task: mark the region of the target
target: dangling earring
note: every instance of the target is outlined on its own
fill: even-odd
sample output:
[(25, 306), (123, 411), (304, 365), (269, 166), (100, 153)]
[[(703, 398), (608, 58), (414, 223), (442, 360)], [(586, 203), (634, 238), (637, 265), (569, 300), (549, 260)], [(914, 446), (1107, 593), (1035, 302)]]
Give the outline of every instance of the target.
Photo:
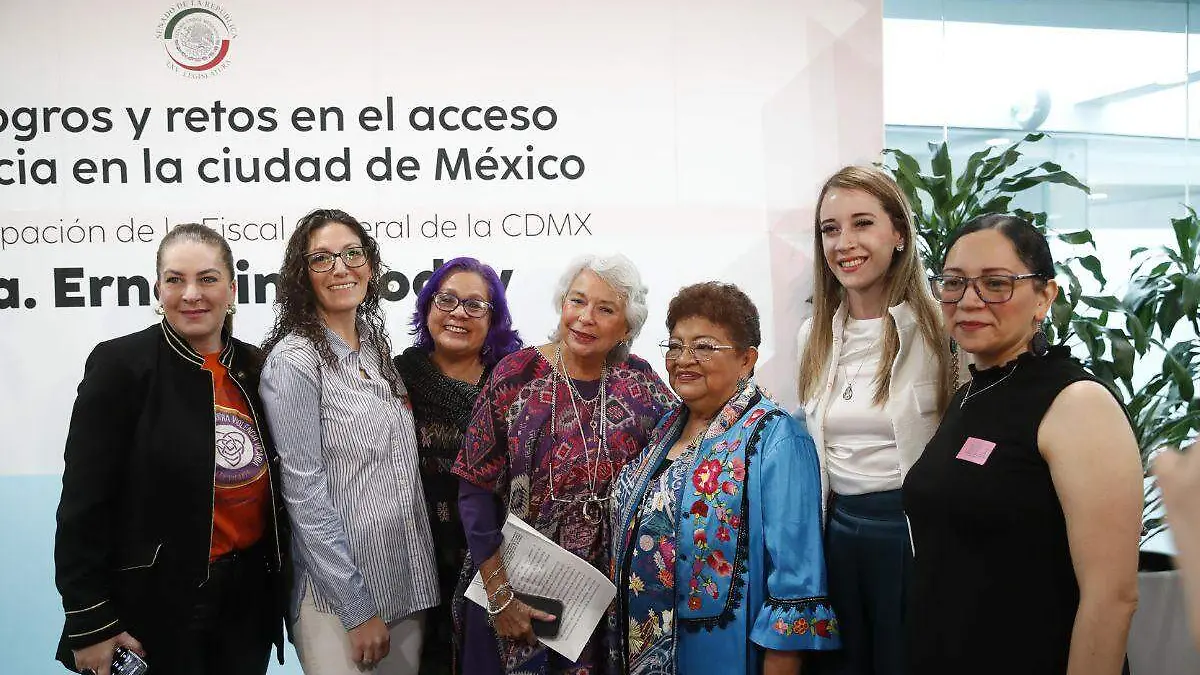
[(1043, 329), (1041, 322), (1035, 321), (1035, 331), (1029, 343), (1030, 350), (1035, 356), (1042, 357), (1048, 354), (1050, 348), (1050, 344), (1047, 336)]
[(736, 384), (736, 391), (741, 391), (745, 389), (749, 384), (749, 376), (747, 375), (740, 376)]
[(231, 304), (227, 306), (226, 313), (227, 315), (232, 316), (236, 314), (237, 308), (235, 304)]
[(482, 356), (486, 356), (491, 353), (492, 349), (490, 345), (484, 345), (480, 353)]
[(154, 313), (160, 316), (165, 316), (166, 312), (161, 302), (160, 302), (155, 305), (153, 309)]
[(895, 251), (899, 253), (899, 252), (903, 252), (905, 246), (903, 242), (900, 243), (895, 246)]

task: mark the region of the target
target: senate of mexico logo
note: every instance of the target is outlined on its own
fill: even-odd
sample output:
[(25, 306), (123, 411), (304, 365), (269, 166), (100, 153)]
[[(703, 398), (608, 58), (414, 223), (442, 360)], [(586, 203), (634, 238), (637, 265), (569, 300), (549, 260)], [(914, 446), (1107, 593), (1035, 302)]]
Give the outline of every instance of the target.
[(167, 65), (174, 71), (191, 79), (205, 79), (225, 70), (230, 65), (229, 54), (231, 42), (237, 35), (237, 29), (229, 13), (219, 5), (208, 0), (184, 0), (173, 5), (160, 17), (156, 31), (156, 38), (162, 42), (168, 58)]

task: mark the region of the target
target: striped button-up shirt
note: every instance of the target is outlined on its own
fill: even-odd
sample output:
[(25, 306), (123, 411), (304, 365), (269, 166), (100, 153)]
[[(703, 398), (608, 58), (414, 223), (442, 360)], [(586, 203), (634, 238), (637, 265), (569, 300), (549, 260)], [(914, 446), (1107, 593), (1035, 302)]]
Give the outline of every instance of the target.
[(269, 424), (281, 458), (282, 491), (293, 527), (293, 557), (296, 573), (290, 613), (296, 618), (305, 590), (310, 587), (317, 610), (336, 614), (348, 630), (375, 616), (390, 622), (439, 603), (432, 538), (417, 467), (418, 459), (413, 416), (405, 402), (395, 397), (382, 373), (384, 362), (364, 340), (360, 351), (353, 351), (338, 335), (326, 329), (336, 364), (328, 366), (310, 341), (294, 334), (287, 336), (270, 353), (263, 367), (260, 390)]

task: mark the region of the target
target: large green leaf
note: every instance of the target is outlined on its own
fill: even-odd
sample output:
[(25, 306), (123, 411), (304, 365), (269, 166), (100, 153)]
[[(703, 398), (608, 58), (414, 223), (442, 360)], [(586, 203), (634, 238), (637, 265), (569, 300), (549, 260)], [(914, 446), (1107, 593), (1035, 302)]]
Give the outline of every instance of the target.
[(1166, 246), (1163, 246), (1158, 249), (1167, 257), (1171, 263), (1182, 269), (1187, 269), (1189, 264), (1177, 251)]
[(1192, 435), (1200, 425), (1200, 411), (1189, 411), (1167, 425), (1162, 433), (1164, 442), (1178, 447), (1182, 446), (1185, 440), (1190, 440)]
[(931, 168), (934, 176), (941, 178), (947, 178), (952, 177), (952, 170), (948, 146), (944, 140), (941, 144), (930, 143), (930, 148), (934, 151), (931, 163)]
[(1132, 337), (1135, 350), (1140, 355), (1144, 355), (1147, 351), (1149, 347), (1149, 342), (1147, 332), (1145, 327), (1135, 314), (1131, 313), (1125, 313), (1126, 331)]
[(982, 188), (1018, 162), (1022, 154), (1019, 150), (1019, 143), (1010, 146), (998, 154), (990, 157), (984, 162), (976, 183), (977, 190)]
[(1194, 322), (1196, 318), (1198, 309), (1200, 311), (1200, 274), (1190, 274), (1182, 277), (1181, 281), (1182, 295), (1181, 308), (1186, 316)]
[(1164, 338), (1168, 338), (1185, 313), (1182, 303), (1182, 288), (1178, 286), (1173, 286), (1166, 291), (1158, 308), (1157, 323), (1160, 331)]
[(901, 150), (892, 148), (888, 148), (883, 151), (883, 155), (890, 156), (895, 159), (899, 170), (906, 170), (911, 175), (915, 175), (920, 172), (919, 163), (913, 156)]
[(1144, 276), (1136, 276), (1130, 280), (1123, 302), (1127, 311), (1138, 313), (1143, 307), (1156, 304), (1159, 298), (1158, 291), (1158, 284), (1152, 277)]
[[(915, 195), (917, 189), (929, 193), (929, 188), (921, 175), (920, 166), (916, 159), (900, 150), (891, 149), (885, 150), (885, 154), (891, 155), (897, 162), (898, 181)], [(920, 203), (918, 199), (911, 206), (918, 208)]]
[(1060, 290), (1053, 301), (1051, 309), (1051, 324), (1054, 330), (1056, 342), (1059, 344), (1064, 344), (1068, 337), (1068, 330), (1073, 314), (1073, 308), (1068, 301), (1066, 293)]
[(1112, 296), (1090, 296), (1085, 295), (1080, 298), (1084, 304), (1093, 308), (1108, 311), (1121, 312), (1122, 308), (1121, 302), (1116, 298)]
[(1057, 235), (1058, 239), (1070, 244), (1077, 245), (1090, 244), (1094, 249), (1095, 245), (1092, 233), (1088, 230), (1076, 231), (1078, 232), (1061, 233)]
[(1172, 220), (1172, 225), (1176, 239), (1180, 258), (1185, 261), (1191, 261), (1191, 266), (1184, 266), (1191, 271), (1196, 263), (1197, 246), (1200, 242), (1200, 221), (1196, 221), (1195, 212), (1189, 207), (1189, 217)]
[(972, 154), (968, 159), (962, 174), (959, 177), (955, 185), (955, 192), (962, 194), (974, 194), (976, 186), (975, 182), (984, 159), (991, 151), (990, 147), (978, 151)]
[(1105, 354), (1105, 347), (1103, 342), (1100, 338), (1102, 328), (1085, 318), (1079, 317), (1072, 320), (1071, 325), (1074, 331), (1080, 338), (1092, 359), (1098, 360)]
[(998, 189), (1007, 192), (1020, 192), (1044, 183), (1052, 183), (1069, 185), (1087, 192), (1088, 188), (1072, 175), (1065, 171), (1056, 171), (1044, 174), (1026, 176), (1015, 180), (1007, 179), (1001, 182)]
[(1088, 255), (1078, 258), (1080, 265), (1089, 271), (1097, 282), (1103, 287), (1107, 285), (1107, 281), (1103, 273), (1100, 260), (1095, 255)]
[(1193, 375), (1180, 359), (1176, 349), (1170, 349), (1164, 355), (1164, 374), (1171, 377), (1182, 399), (1189, 400), (1194, 397), (1194, 388)]
[(1027, 215), (1021, 217), (1025, 218), (1031, 222), (1040, 233), (1045, 234), (1047, 227), (1048, 215), (1044, 212), (1036, 212), (1032, 213), (1019, 209), (1014, 211), (1026, 214)]
[(1076, 307), (1080, 301), (1082, 294), (1082, 287), (1075, 272), (1068, 266), (1059, 264), (1055, 266), (1057, 271), (1067, 277), (1068, 281), (1066, 290), (1068, 295), (1068, 301), (1072, 308)]
[(1133, 376), (1135, 353), (1134, 347), (1122, 330), (1108, 329), (1104, 332), (1111, 346), (1111, 350), (1115, 372), (1128, 387), (1132, 387), (1131, 381)]
[(948, 147), (945, 142), (939, 143), (929, 142), (928, 146), (933, 155), (931, 162), (931, 174), (921, 176), (929, 188), (929, 192), (933, 198), (932, 203), (933, 209), (945, 218), (944, 208), (951, 195), (951, 188), (953, 184), (952, 178), (945, 175), (950, 170), (949, 166)]
[(1112, 362), (1101, 358), (1097, 358), (1092, 360), (1087, 364), (1093, 375), (1102, 383), (1112, 391), (1117, 392), (1118, 388), (1117, 382), (1118, 378), (1115, 372)]
[(1003, 196), (997, 196), (993, 198), (986, 203), (980, 206), (976, 215), (980, 215), (990, 213), (1006, 213), (1012, 200), (1012, 196), (1006, 195)]

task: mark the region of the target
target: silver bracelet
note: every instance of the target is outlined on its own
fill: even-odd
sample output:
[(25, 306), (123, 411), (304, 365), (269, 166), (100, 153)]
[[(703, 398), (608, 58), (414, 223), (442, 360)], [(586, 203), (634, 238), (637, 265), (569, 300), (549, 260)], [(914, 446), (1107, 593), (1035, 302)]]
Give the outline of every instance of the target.
[(505, 590), (509, 591), (509, 596), (505, 602), (497, 608), (493, 609), (492, 604), (493, 596), (488, 596), (488, 605), (485, 609), (490, 618), (496, 616), (502, 613), (515, 599), (515, 595), (511, 589), (506, 585), (498, 589), (494, 595), (499, 595), (499, 593)]

